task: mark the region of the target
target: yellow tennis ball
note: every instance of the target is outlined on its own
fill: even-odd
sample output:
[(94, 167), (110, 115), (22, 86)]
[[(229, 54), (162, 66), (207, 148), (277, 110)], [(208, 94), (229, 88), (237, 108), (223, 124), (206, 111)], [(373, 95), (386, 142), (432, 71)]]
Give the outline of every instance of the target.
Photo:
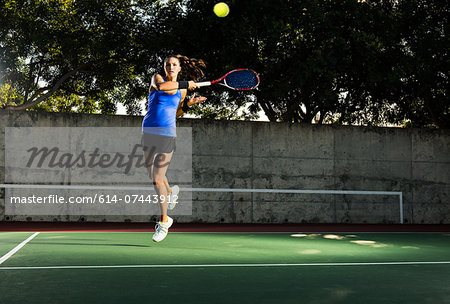
[(219, 17), (226, 17), (229, 13), (229, 8), (227, 4), (223, 2), (220, 2), (215, 5), (213, 9), (214, 13)]

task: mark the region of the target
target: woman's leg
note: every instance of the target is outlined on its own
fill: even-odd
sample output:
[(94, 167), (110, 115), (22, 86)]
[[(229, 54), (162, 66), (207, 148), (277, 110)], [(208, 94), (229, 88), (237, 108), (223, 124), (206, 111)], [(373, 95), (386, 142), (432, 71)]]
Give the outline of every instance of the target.
[(144, 151), (144, 159), (149, 178), (153, 181), (153, 161), (155, 157), (155, 154), (152, 154), (146, 151)]
[(153, 183), (158, 197), (161, 214), (160, 221), (164, 223), (168, 221), (167, 212), (167, 200), (170, 193), (170, 187), (166, 175), (167, 170), (170, 162), (173, 155), (173, 152), (169, 153), (165, 153), (159, 154), (155, 157), (155, 162), (153, 166)]
[[(155, 154), (151, 154), (148, 152), (144, 151), (144, 158), (148, 175), (151, 181), (153, 181), (153, 161), (155, 157)], [(164, 176), (165, 180), (165, 184), (168, 192), (170, 195), (171, 189), (166, 176)]]

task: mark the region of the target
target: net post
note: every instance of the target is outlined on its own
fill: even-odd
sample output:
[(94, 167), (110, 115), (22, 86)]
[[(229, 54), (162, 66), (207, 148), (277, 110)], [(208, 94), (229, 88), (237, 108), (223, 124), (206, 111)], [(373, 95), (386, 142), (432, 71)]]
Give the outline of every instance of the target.
[(400, 211), (400, 223), (402, 224), (404, 223), (403, 206), (403, 192), (400, 192), (399, 195), (399, 199), (400, 207), (399, 205)]

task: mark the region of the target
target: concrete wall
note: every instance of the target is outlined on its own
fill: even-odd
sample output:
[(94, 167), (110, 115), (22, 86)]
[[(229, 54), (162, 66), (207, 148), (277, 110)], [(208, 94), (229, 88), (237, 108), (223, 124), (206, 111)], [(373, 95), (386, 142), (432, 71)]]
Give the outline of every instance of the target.
[[(177, 122), (179, 127), (192, 127), (193, 139), (193, 187), (212, 188), (295, 189), (395, 191), (403, 191), (405, 223), (450, 224), (450, 130), (441, 130), (301, 125), (255, 122), (227, 121), (215, 121), (182, 119)], [(399, 223), (399, 199), (395, 196), (353, 195), (238, 193), (202, 193), (194, 192), (193, 215), (176, 217), (177, 222), (279, 223)], [(142, 117), (0, 111), (0, 183), (4, 182), (5, 170), (4, 127), (32, 126), (45, 127), (135, 127), (141, 125)], [(4, 216), (4, 190), (0, 189), (0, 220), (67, 221), (148, 221), (156, 218), (147, 216), (122, 217), (116, 216), (87, 216), (82, 218), (73, 216), (50, 217)]]

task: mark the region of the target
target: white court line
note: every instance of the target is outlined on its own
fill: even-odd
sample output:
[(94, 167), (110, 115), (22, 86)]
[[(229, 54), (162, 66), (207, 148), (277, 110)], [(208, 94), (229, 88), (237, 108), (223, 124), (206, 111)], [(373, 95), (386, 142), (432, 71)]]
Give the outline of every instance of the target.
[(393, 265), (431, 265), (450, 264), (450, 261), (437, 261), (433, 262), (429, 261), (413, 261), (411, 262), (378, 262), (356, 263), (313, 263), (291, 264), (202, 264), (158, 265), (108, 265), (100, 266), (96, 265), (90, 266), (48, 266), (26, 267), (0, 267), (0, 270), (22, 270), (69, 269), (103, 269), (126, 268), (197, 268), (242, 267), (285, 267), (308, 266), (370, 266)]
[(14, 254), (24, 246), (36, 236), (40, 233), (38, 232), (35, 233), (22, 242), (17, 246), (9, 252), (2, 257), (0, 259), (0, 264), (1, 264), (11, 257)]

